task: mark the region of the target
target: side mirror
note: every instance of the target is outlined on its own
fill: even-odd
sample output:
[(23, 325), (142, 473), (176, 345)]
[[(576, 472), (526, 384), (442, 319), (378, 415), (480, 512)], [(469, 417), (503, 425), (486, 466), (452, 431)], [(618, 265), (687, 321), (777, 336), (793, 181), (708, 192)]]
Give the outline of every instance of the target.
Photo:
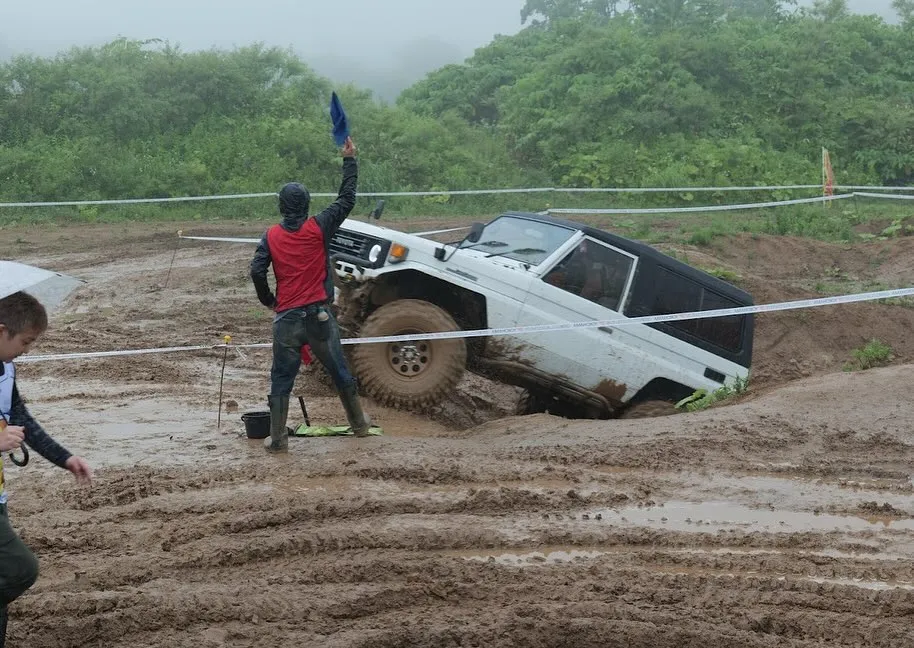
[[(476, 244), (480, 240), (485, 229), (485, 224), (477, 222), (471, 225), (470, 231), (467, 235), (454, 249), (450, 256), (456, 253), (456, 251), (464, 246), (467, 242)], [(438, 261), (447, 261), (451, 257), (445, 257), (445, 250), (442, 246), (435, 250), (434, 256)]]
[(383, 213), (385, 205), (385, 200), (378, 200), (375, 207), (370, 214), (370, 218), (377, 220), (381, 219), (380, 218)]
[(485, 228), (485, 224), (477, 222), (472, 224), (470, 231), (465, 239), (471, 243), (477, 243), (481, 238)]

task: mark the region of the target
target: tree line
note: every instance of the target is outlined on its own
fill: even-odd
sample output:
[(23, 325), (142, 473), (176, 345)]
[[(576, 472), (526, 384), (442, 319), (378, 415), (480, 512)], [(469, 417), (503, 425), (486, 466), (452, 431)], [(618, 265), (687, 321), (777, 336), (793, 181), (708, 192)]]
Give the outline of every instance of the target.
[[(901, 22), (893, 26), (876, 17), (851, 14), (843, 0), (819, 0), (809, 10), (770, 0), (528, 0), (521, 17), (526, 27), (514, 36), (499, 37), (461, 64), (445, 66), (412, 86), (391, 107), (356, 87), (335, 88), (343, 99), (362, 153), (362, 191), (400, 191), (553, 184), (564, 186), (673, 186), (817, 182), (821, 147), (831, 150), (840, 181), (904, 184), (914, 180), (914, 0), (895, 0)], [(299, 178), (318, 191), (334, 190), (339, 167), (329, 134), (328, 103), (332, 85), (288, 50), (255, 45), (228, 51), (183, 52), (165, 42), (119, 39), (103, 46), (72, 49), (52, 58), (17, 56), (0, 66), (0, 200), (103, 199), (265, 191)]]

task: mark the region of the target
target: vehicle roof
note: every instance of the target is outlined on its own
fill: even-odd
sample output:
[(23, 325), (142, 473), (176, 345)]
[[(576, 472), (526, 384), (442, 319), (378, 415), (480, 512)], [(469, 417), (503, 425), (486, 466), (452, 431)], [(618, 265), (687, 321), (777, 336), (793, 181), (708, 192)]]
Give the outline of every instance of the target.
[(703, 284), (724, 296), (745, 305), (750, 305), (754, 303), (752, 296), (748, 293), (725, 281), (671, 257), (644, 243), (626, 238), (588, 225), (547, 215), (530, 212), (508, 211), (496, 218), (508, 216), (522, 218), (579, 230), (591, 237), (614, 246), (642, 258), (650, 258), (656, 263)]

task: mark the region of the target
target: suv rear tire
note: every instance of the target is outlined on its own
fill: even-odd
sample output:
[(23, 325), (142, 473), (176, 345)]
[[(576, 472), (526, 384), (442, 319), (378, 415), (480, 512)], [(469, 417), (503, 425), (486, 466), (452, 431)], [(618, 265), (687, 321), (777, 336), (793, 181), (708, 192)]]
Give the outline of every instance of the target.
[[(451, 339), (396, 343), (356, 344), (352, 352), (353, 369), (365, 394), (385, 405), (397, 408), (422, 408), (435, 405), (442, 401), (461, 379), (466, 369), (466, 343), (464, 339)], [(400, 299), (381, 306), (366, 319), (360, 330), (360, 337), (377, 337), (461, 330), (451, 315), (439, 307), (426, 301), (411, 299)]]
[(516, 416), (524, 416), (548, 412), (548, 401), (541, 396), (528, 390), (524, 390), (519, 397), (515, 409)]
[(646, 400), (631, 404), (625, 409), (620, 418), (625, 419), (630, 419), (653, 418), (672, 415), (679, 413), (674, 402), (662, 400)]

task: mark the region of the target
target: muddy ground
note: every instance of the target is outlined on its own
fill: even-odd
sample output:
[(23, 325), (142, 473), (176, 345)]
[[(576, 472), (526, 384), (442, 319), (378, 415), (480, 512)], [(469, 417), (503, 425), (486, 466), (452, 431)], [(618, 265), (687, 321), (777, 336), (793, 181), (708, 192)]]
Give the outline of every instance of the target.
[[(36, 458), (26, 470), (7, 466), (11, 518), (42, 563), (41, 578), (13, 607), (9, 646), (40, 648), (83, 646), (561, 647), (914, 646), (914, 408), (910, 406), (914, 369), (914, 309), (869, 304), (759, 317), (752, 389), (740, 402), (702, 412), (648, 420), (572, 421), (541, 415), (512, 419), (514, 391), (471, 377), (448, 406), (423, 416), (366, 405), (387, 434), (369, 439), (292, 439), (289, 457), (271, 458), (244, 436), (240, 412), (264, 408), (270, 355), (258, 350), (228, 355), (224, 399), (238, 404), (216, 425), (221, 353), (209, 352), (19, 365), (22, 391), (47, 429), (98, 469), (92, 489), (77, 488), (67, 474)], [(252, 246), (182, 242), (176, 247), (175, 226), (129, 225), (4, 229), (0, 235), (18, 243), (17, 259), (72, 273), (89, 282), (53, 317), (52, 328), (33, 353), (218, 343), (228, 333), (239, 343), (269, 340), (269, 315), (257, 304), (246, 275)], [(702, 267), (725, 269), (761, 303), (816, 295), (822, 284), (909, 286), (914, 275), (914, 240), (878, 241), (848, 247), (804, 240), (749, 236), (718, 240), (708, 248), (675, 247), (675, 253)], [(841, 371), (852, 350), (877, 337), (896, 350), (892, 366), (861, 372)], [(341, 422), (339, 401), (307, 374), (298, 381), (313, 421)], [(192, 233), (257, 235), (262, 224), (194, 226)]]

